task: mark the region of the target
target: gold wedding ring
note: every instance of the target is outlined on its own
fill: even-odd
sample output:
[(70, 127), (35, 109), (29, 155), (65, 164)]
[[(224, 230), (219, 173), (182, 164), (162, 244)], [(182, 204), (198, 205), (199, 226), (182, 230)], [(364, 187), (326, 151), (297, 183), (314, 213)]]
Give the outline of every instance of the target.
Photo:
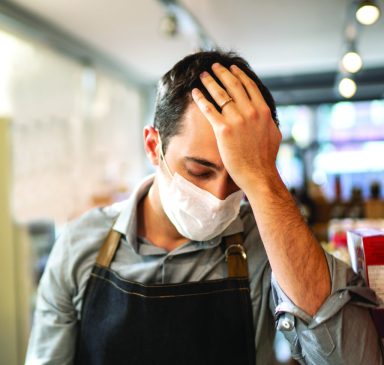
[(234, 100), (230, 97), (221, 105), (220, 106), (221, 110), (222, 109), (229, 103), (233, 101)]

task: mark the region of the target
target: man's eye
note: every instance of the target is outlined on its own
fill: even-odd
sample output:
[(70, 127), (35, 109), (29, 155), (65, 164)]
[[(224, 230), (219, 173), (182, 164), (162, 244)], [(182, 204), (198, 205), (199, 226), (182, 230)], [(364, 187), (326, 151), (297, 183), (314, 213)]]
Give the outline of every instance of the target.
[(199, 178), (209, 178), (211, 176), (211, 172), (195, 172), (188, 170), (188, 172), (191, 176)]

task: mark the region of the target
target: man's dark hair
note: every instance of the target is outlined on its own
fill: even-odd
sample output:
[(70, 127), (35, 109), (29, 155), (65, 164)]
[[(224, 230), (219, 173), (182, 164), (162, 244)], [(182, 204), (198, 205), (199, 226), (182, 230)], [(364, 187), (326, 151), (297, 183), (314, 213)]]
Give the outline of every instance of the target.
[(204, 51), (189, 55), (180, 61), (169, 71), (161, 78), (158, 84), (156, 104), (154, 126), (160, 133), (164, 154), (171, 137), (181, 132), (182, 125), (181, 121), (186, 109), (192, 100), (191, 92), (194, 88), (198, 88), (211, 103), (220, 111), (219, 107), (202, 84), (199, 76), (204, 71), (208, 71), (225, 90), (223, 85), (211, 71), (211, 66), (217, 62), (228, 68), (234, 64), (244, 71), (257, 85), (270, 109), (273, 120), (278, 124), (276, 108), (274, 100), (270, 92), (264, 85), (258, 77), (251, 69), (249, 65), (244, 59), (233, 52), (213, 51)]

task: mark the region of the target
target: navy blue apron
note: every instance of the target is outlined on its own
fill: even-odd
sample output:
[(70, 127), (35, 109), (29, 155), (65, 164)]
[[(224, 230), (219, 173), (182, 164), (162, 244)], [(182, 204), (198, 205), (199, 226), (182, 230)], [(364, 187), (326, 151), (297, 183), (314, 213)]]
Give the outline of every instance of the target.
[(120, 242), (121, 233), (111, 230), (100, 251), (95, 265), (88, 281), (79, 324), (75, 361), (75, 365), (189, 365), (219, 364), (224, 365), (255, 365), (255, 346), (252, 310), (248, 277), (247, 262), (240, 233), (225, 238), (222, 243), (228, 265), (228, 278), (217, 280), (178, 283), (174, 284), (144, 284), (124, 279), (109, 268)]

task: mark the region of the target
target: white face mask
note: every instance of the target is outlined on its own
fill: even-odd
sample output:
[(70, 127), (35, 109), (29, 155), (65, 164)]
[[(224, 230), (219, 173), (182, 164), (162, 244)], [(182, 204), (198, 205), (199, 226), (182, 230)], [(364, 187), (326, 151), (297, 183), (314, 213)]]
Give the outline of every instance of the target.
[(239, 214), (240, 204), (243, 195), (241, 190), (233, 193), (224, 200), (219, 199), (207, 191), (200, 188), (176, 173), (172, 175), (167, 164), (162, 151), (162, 147), (160, 142), (160, 154), (170, 176), (171, 180), (166, 178), (160, 168), (157, 175), (160, 199), (165, 213), (181, 235), (192, 240), (201, 241), (209, 240), (223, 232), (236, 218)]

